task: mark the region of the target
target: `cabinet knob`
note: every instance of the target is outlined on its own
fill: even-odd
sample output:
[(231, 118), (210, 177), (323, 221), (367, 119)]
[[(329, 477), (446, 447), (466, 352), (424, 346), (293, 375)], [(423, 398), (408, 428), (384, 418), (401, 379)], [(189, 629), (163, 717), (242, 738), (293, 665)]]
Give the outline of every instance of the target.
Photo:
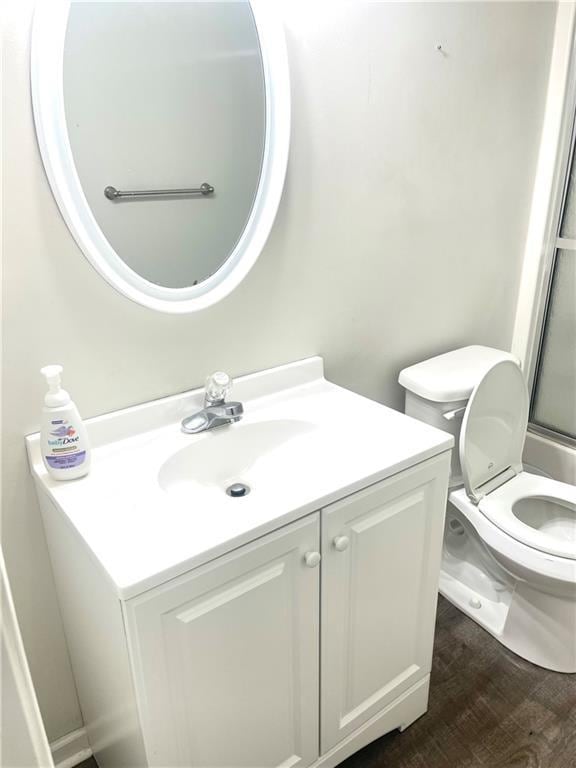
[(348, 548), (350, 541), (348, 537), (344, 536), (339, 536), (334, 538), (333, 545), (336, 550), (340, 552), (344, 551)]
[(321, 560), (321, 556), (319, 552), (311, 551), (313, 552), (307, 552), (304, 557), (304, 561), (307, 567), (313, 568), (317, 567)]

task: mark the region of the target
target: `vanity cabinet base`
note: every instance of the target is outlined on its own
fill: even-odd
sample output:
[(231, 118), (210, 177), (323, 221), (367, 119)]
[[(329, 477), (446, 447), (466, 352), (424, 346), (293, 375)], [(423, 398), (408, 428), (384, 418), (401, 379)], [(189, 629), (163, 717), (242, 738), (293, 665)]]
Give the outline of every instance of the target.
[(430, 680), (431, 676), (427, 675), (383, 710), (369, 720), (312, 764), (311, 768), (333, 768), (352, 755), (373, 741), (397, 729), (404, 730), (419, 718), (427, 712)]

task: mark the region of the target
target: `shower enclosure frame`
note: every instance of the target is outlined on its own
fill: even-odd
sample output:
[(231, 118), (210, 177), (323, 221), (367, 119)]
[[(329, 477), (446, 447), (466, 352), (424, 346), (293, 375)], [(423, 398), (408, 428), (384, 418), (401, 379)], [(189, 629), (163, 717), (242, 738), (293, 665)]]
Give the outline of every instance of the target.
[[(576, 259), (576, 239), (560, 238), (560, 230), (570, 177), (570, 173), (573, 157), (576, 152), (576, 27), (572, 11), (572, 29), (568, 69), (563, 97), (563, 106), (558, 138), (544, 239), (542, 244), (539, 285), (533, 306), (532, 331), (523, 366), (530, 394), (530, 410), (528, 430), (532, 433), (569, 447), (576, 448), (576, 439), (571, 435), (538, 423), (534, 414), (538, 377), (542, 363), (544, 340), (547, 318), (550, 306), (558, 250), (570, 251)], [(576, 174), (572, 183), (576, 185)]]

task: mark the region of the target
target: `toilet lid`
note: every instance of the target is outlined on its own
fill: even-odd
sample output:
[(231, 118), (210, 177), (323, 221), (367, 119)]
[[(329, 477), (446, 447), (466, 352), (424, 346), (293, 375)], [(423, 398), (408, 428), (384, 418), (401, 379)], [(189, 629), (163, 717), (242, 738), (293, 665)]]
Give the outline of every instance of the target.
[(462, 469), (466, 490), (469, 496), (476, 501), (485, 494), (479, 488), (494, 480), (488, 490), (492, 490), (500, 484), (495, 478), (501, 474), (503, 483), (522, 470), (522, 454), (528, 419), (528, 393), (522, 372), (514, 362), (506, 360), (497, 363), (487, 371), (472, 393), (463, 419), (459, 446)]

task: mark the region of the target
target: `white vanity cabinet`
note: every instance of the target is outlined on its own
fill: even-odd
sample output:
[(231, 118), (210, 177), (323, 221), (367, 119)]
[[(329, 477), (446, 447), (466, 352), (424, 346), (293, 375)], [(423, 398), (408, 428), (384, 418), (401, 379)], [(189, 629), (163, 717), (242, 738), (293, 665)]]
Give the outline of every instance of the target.
[(447, 459), (442, 455), (382, 481), (126, 602), (124, 609), (148, 765), (157, 768), (276, 768), (312, 766), (332, 751), (338, 762), (338, 744), (348, 737), (348, 748), (355, 744), (354, 734), (384, 712), (383, 722), (405, 727), (421, 710), (395, 722), (394, 702), (420, 684), (418, 701), (425, 701), (430, 669), (446, 488)]
[(101, 768), (331, 768), (366, 744), (394, 728), (404, 728), (426, 711), (450, 452), (445, 452), (348, 496), (129, 599), (117, 599), (95, 561), (78, 546), (71, 528), (48, 499), (43, 502), (44, 518), (79, 695), (88, 735)]
[[(43, 466), (39, 435), (27, 437), (85, 729), (100, 768), (333, 768), (363, 746), (393, 729), (403, 729), (426, 712), (452, 436), (325, 381), (319, 357), (237, 379), (235, 390), (247, 413), (240, 423), (197, 436), (182, 434), (179, 420), (201, 407), (205, 393), (200, 389), (88, 421), (94, 451), (92, 472), (80, 480), (64, 484), (51, 480)], [(248, 495), (235, 499), (225, 493), (229, 483), (241, 481), (252, 488)]]

